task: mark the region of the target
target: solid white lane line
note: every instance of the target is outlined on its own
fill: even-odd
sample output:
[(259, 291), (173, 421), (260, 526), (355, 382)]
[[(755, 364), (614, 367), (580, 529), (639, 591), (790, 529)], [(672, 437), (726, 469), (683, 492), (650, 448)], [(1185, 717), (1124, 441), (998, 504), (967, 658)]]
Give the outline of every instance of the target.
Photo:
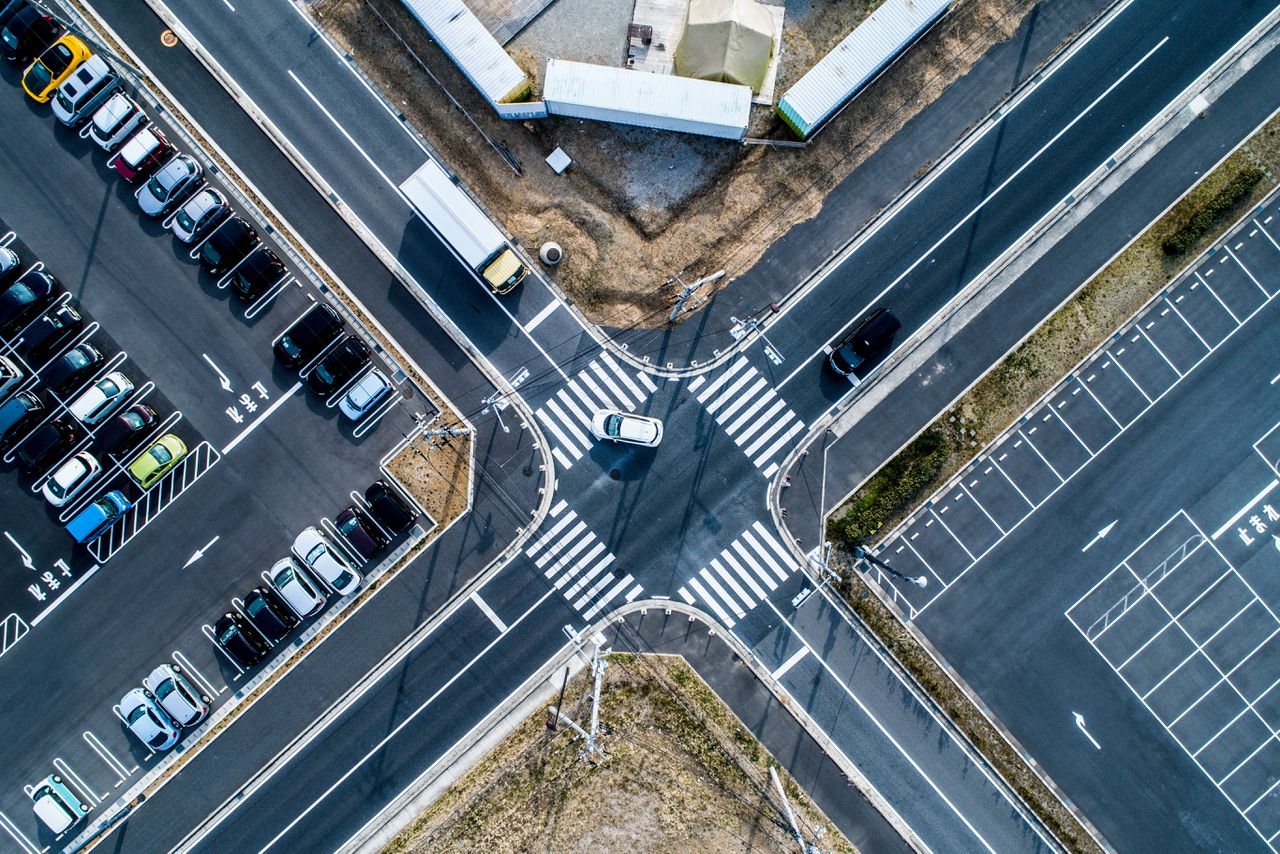
[(1266, 497), (1280, 484), (1280, 480), (1273, 479), (1256, 495), (1252, 498), (1218, 529), (1212, 534), (1211, 539), (1216, 541), (1254, 506)]
[(553, 299), (526, 324), (523, 327), (526, 333), (530, 333), (557, 309), (562, 304), (557, 300)]
[(480, 596), (479, 591), (473, 591), (470, 598), (473, 602), (497, 628), (501, 634), (505, 634), (508, 629), (507, 625), (503, 622), (483, 598)]
[(364, 149), (338, 121), (333, 115), (298, 77), (290, 68), (287, 72), (289, 76), (340, 133), (392, 190), (397, 196), (401, 195), (399, 185), (390, 179)]
[(47, 608), (30, 621), (29, 625), (33, 627), (37, 625), (57, 607), (70, 596), (71, 593), (98, 571), (100, 565), (94, 564), (89, 570), (78, 579), (60, 596)]
[(773, 671), (772, 676), (773, 680), (779, 680), (808, 654), (809, 650), (807, 646), (802, 646), (794, 653), (781, 665), (777, 669)]
[(228, 454), (282, 405), (294, 395), (302, 386), (301, 380), (284, 393), (266, 409), (237, 436), (220, 451), (224, 455)]

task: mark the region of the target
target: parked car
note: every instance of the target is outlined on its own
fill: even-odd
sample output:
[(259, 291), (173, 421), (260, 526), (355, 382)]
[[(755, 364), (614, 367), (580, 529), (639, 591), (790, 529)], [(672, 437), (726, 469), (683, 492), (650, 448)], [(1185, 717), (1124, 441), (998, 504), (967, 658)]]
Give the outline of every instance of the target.
[(45, 500), (54, 507), (61, 507), (75, 500), (101, 472), (101, 465), (92, 454), (83, 451), (74, 455), (53, 472), (44, 485), (42, 490)]
[(199, 186), (203, 176), (203, 168), (191, 156), (179, 153), (175, 155), (168, 161), (144, 184), (135, 193), (140, 210), (148, 216), (156, 217), (164, 215), (170, 211)]
[(146, 491), (183, 460), (189, 451), (185, 444), (176, 434), (168, 433), (161, 437), (131, 463), (128, 468), (130, 476)]
[(82, 433), (73, 422), (55, 418), (41, 425), (18, 445), (15, 456), (19, 467), (24, 473), (29, 475), (45, 471), (51, 465), (64, 456), (83, 438)]
[(0, 34), (0, 53), (9, 61), (21, 63), (25, 65), (40, 55), (59, 39), (65, 31), (53, 18), (29, 3), (23, 3), (5, 24)]
[(74, 126), (80, 124), (108, 99), (120, 83), (119, 77), (102, 56), (92, 55), (56, 89), (52, 105), (52, 111), (56, 119), (65, 126)]
[(307, 573), (292, 557), (281, 559), (274, 564), (268, 574), (270, 584), (294, 613), (301, 619), (311, 616), (323, 608), (326, 598)]
[(30, 426), (40, 418), (45, 409), (44, 403), (34, 392), (24, 391), (17, 394), (0, 406), (0, 454), (6, 453), (27, 436)]
[(85, 426), (93, 426), (104, 420), (124, 402), (134, 389), (132, 381), (120, 371), (112, 371), (95, 383), (72, 402), (67, 409)]
[(211, 228), (231, 213), (230, 209), (222, 195), (207, 186), (182, 205), (170, 223), (170, 229), (179, 241), (189, 244), (195, 242)]
[(383, 480), (375, 482), (366, 489), (364, 496), (369, 505), (369, 513), (380, 525), (394, 536), (404, 533), (415, 523), (418, 514), (400, 495), (396, 490)]
[(243, 259), (258, 243), (258, 236), (256, 230), (241, 218), (233, 215), (223, 220), (212, 232), (199, 249), (199, 262), (210, 275), (219, 278)]
[(157, 704), (151, 692), (141, 687), (132, 689), (122, 697), (119, 706), (120, 714), (131, 732), (141, 741), (154, 751), (166, 750), (176, 744), (180, 736), (178, 727), (165, 711)]
[(379, 370), (375, 368), (365, 373), (346, 393), (339, 403), (339, 409), (349, 420), (358, 421), (371, 412), (393, 392), (393, 387), (385, 375)]
[(292, 550), (305, 567), (340, 595), (346, 595), (355, 591), (363, 579), (338, 552), (325, 536), (314, 527), (306, 527), (294, 540)]
[(43, 826), (58, 837), (79, 822), (90, 810), (89, 805), (85, 803), (66, 786), (61, 776), (53, 773), (31, 790), (32, 807), (35, 814)]
[(73, 389), (84, 381), (104, 360), (103, 354), (94, 346), (87, 342), (82, 342), (61, 355), (41, 371), (41, 378), (46, 386), (59, 393), (63, 393)]
[(659, 419), (618, 410), (605, 410), (596, 411), (592, 419), (591, 427), (594, 437), (604, 440), (655, 447), (661, 442), (663, 431), (662, 423)]
[(170, 157), (174, 149), (160, 129), (153, 125), (147, 125), (134, 133), (124, 144), (112, 160), (112, 166), (121, 178), (130, 183), (135, 183), (150, 176)]
[(147, 122), (147, 116), (130, 97), (122, 92), (116, 91), (94, 112), (89, 125), (89, 135), (98, 146), (108, 152), (113, 152)]
[(269, 646), (248, 624), (239, 614), (228, 612), (218, 619), (214, 627), (215, 642), (240, 668), (246, 670), (266, 657), (270, 650)]
[(10, 394), (17, 389), (25, 378), (25, 373), (9, 356), (0, 356), (0, 402), (6, 400)]
[(15, 251), (7, 246), (0, 246), (0, 281), (8, 279), (20, 265), (20, 261), (19, 257)]
[(336, 347), (307, 375), (306, 382), (311, 391), (322, 399), (326, 399), (343, 387), (371, 362), (371, 351), (359, 338), (349, 335)]
[(52, 97), (55, 89), (92, 55), (87, 45), (73, 34), (64, 34), (43, 52), (37, 60), (28, 66), (22, 77), (22, 85), (28, 96), (39, 103), (47, 103)]
[(297, 368), (312, 360), (341, 335), (343, 328), (343, 322), (335, 310), (328, 304), (316, 303), (273, 341), (273, 353), (277, 362), (287, 368)]
[(229, 282), (232, 293), (243, 302), (251, 302), (259, 298), (287, 274), (287, 269), (271, 249), (259, 244), (234, 270)]
[(261, 586), (256, 587), (245, 597), (243, 610), (253, 626), (274, 643), (283, 639), (300, 621), (271, 587)]
[(335, 518), (335, 525), (343, 536), (361, 556), (368, 560), (389, 544), (387, 538), (362, 511), (354, 507), (347, 507)]
[(39, 312), (45, 309), (58, 293), (57, 280), (50, 274), (41, 269), (34, 269), (25, 273), (0, 294), (0, 333), (11, 333), (20, 328)]
[(26, 360), (30, 364), (39, 367), (51, 356), (58, 352), (79, 330), (82, 324), (82, 317), (71, 305), (66, 303), (40, 316), (25, 329), (20, 344), (15, 348)]
[(66, 524), (65, 528), (78, 544), (90, 544), (104, 534), (131, 509), (132, 504), (120, 490), (113, 490), (84, 508)]
[(851, 333), (835, 344), (826, 362), (829, 368), (836, 373), (846, 377), (853, 375), (856, 368), (869, 358), (886, 349), (891, 342), (893, 336), (901, 327), (900, 321), (885, 308), (879, 308), (858, 325)]
[(132, 450), (155, 424), (158, 419), (155, 410), (146, 404), (138, 403), (129, 407), (101, 426), (95, 433), (95, 440), (99, 453), (104, 454), (119, 453), (123, 454)]
[(209, 712), (210, 697), (201, 694), (186, 677), (181, 667), (165, 663), (158, 666), (144, 679), (144, 686), (154, 697), (161, 707), (178, 726), (186, 728), (198, 724)]

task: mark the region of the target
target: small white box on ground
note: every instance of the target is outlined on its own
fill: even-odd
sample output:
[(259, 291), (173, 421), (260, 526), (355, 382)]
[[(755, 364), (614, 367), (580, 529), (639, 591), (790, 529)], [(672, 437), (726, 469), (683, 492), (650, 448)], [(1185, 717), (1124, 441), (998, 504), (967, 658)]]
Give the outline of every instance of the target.
[(556, 174), (561, 174), (572, 165), (572, 159), (558, 146), (550, 155), (545, 158), (545, 161)]

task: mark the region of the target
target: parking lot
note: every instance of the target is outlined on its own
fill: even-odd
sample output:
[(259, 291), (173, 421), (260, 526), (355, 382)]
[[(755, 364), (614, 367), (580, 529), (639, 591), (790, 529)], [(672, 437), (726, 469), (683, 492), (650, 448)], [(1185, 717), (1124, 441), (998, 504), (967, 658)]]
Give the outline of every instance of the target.
[[(58, 459), (29, 476), (19, 474), (11, 452), (0, 467), (0, 673), (11, 699), (3, 712), (4, 742), (0, 747), (0, 826), (20, 850), (38, 851), (55, 840), (35, 825), (29, 787), (55, 772), (93, 807), (113, 800), (160, 759), (129, 734), (113, 705), (159, 663), (179, 665), (216, 709), (254, 677), (211, 644), (212, 623), (225, 612), (242, 610), (244, 596), (308, 525), (323, 530), (353, 565), (368, 574), (433, 524), (427, 517), (368, 562), (342, 539), (333, 522), (344, 506), (362, 507), (364, 488), (384, 475), (379, 467), (384, 456), (435, 412), (401, 368), (313, 274), (290, 263), (290, 253), (269, 227), (225, 184), (183, 134), (152, 110), (151, 115), (172, 143), (205, 165), (205, 176), (288, 267), (263, 293), (248, 302), (231, 295), (228, 278), (207, 275), (186, 245), (173, 238), (160, 219), (139, 213), (132, 186), (111, 171), (108, 155), (22, 95), (15, 66), (0, 69), (0, 116), (6, 129), (0, 140), (0, 236), (20, 255), (20, 274), (38, 264), (57, 279), (62, 293), (39, 317), (68, 305), (80, 315), (79, 327), (36, 364), (22, 358), (29, 323), (0, 338), (0, 352), (20, 363), (25, 377), (13, 393), (35, 393), (46, 408), (20, 427), (24, 436), (55, 420), (76, 423), (77, 437)], [(273, 360), (272, 341), (304, 313), (317, 303), (332, 305), (349, 333), (366, 342), (394, 388), (356, 423), (338, 413), (339, 393), (322, 402), (304, 387), (312, 363), (297, 374)], [(134, 385), (113, 413), (147, 405), (156, 418), (127, 453), (101, 454), (101, 473), (63, 508), (49, 507), (39, 492), (52, 470), (78, 451), (97, 451), (100, 425), (79, 424), (67, 409), (84, 390), (117, 370)], [(115, 489), (132, 505), (121, 520), (87, 548), (76, 546), (63, 526), (84, 508)], [(170, 433), (180, 438), (188, 453), (145, 490), (126, 469), (157, 437)], [(103, 358), (62, 394), (44, 386), (41, 367), (82, 343), (93, 346)], [(272, 655), (297, 644), (314, 621), (294, 631)], [(329, 594), (329, 608), (345, 597)]]

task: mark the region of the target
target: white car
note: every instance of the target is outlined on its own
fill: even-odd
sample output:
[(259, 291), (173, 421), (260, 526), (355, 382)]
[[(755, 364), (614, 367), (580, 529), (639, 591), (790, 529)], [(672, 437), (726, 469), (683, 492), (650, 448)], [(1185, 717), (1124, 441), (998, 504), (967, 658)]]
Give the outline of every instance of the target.
[(43, 825), (57, 837), (81, 820), (89, 812), (90, 807), (68, 788), (61, 777), (53, 773), (33, 789), (31, 793), (33, 812)]
[(0, 246), (0, 275), (8, 273), (17, 268), (20, 262), (17, 254), (11, 249), (6, 246)]
[(658, 419), (617, 410), (600, 410), (593, 415), (591, 428), (593, 435), (599, 439), (655, 447), (661, 442), (663, 431), (662, 422)]
[(44, 497), (53, 507), (61, 507), (73, 501), (101, 473), (101, 465), (91, 453), (79, 452), (58, 467), (48, 479), (42, 489)]
[(89, 126), (90, 135), (98, 146), (106, 151), (111, 152), (124, 143), (147, 119), (145, 114), (125, 93), (117, 92), (95, 111)]
[(180, 733), (177, 727), (166, 712), (158, 706), (150, 692), (142, 688), (133, 688), (120, 700), (119, 713), (132, 733), (155, 752), (165, 750), (177, 743)]
[(337, 551), (331, 543), (314, 527), (307, 527), (296, 537), (291, 550), (304, 565), (340, 595), (346, 595), (355, 591), (360, 585), (362, 578)]
[(68, 408), (72, 415), (86, 426), (93, 426), (103, 421), (115, 411), (128, 397), (134, 389), (132, 381), (120, 371), (113, 371), (102, 378), (70, 404)]
[(200, 722), (209, 713), (209, 698), (200, 694), (186, 677), (180, 667), (170, 665), (166, 663), (155, 668), (144, 680), (144, 686), (154, 697), (164, 711), (181, 727), (190, 727)]
[(268, 574), (270, 584), (279, 594), (300, 619), (307, 618), (322, 609), (326, 601), (325, 597), (293, 558), (283, 558), (275, 563)]
[(136, 191), (135, 195), (140, 209), (145, 214), (153, 217), (160, 216), (177, 204), (186, 195), (190, 194), (201, 183), (204, 169), (192, 158), (184, 154), (176, 154)]
[(205, 187), (178, 209), (170, 224), (170, 228), (177, 239), (188, 244), (192, 243), (208, 228), (220, 219), (230, 210), (220, 193)]
[(350, 420), (357, 421), (366, 415), (392, 392), (392, 385), (385, 375), (376, 368), (364, 374), (347, 392), (339, 403), (339, 409)]

